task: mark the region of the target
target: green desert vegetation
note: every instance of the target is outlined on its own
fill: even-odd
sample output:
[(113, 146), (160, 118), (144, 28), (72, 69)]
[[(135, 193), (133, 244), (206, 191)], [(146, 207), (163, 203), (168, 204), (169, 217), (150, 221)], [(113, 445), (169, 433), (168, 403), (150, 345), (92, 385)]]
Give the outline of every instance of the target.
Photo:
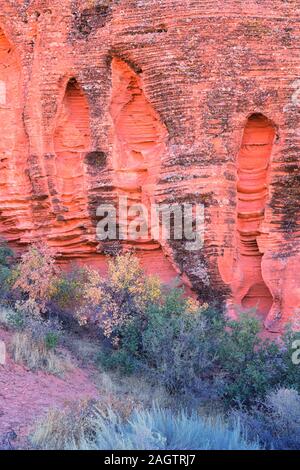
[[(0, 326), (8, 330), (12, 336), (8, 348), (14, 360), (33, 371), (42, 370), (50, 374), (62, 376), (73, 368), (72, 361), (81, 367), (92, 367), (94, 380), (103, 398), (98, 401), (70, 404), (64, 409), (51, 409), (35, 426), (31, 433), (30, 445), (37, 448), (91, 449), (187, 449), (294, 448), (298, 445), (300, 431), (297, 410), (299, 405), (300, 377), (299, 369), (292, 362), (292, 344), (300, 335), (288, 328), (282, 338), (272, 341), (261, 337), (259, 321), (244, 312), (236, 322), (227, 318), (220, 304), (210, 304), (185, 296), (182, 288), (165, 286), (156, 277), (146, 276), (133, 253), (125, 253), (109, 259), (108, 276), (102, 277), (95, 269), (74, 267), (67, 273), (57, 269), (52, 251), (43, 245), (33, 245), (18, 261), (4, 246), (1, 261), (5, 274), (0, 313)], [(271, 431), (271, 422), (275, 419), (284, 424)], [(71, 417), (74, 413), (78, 418), (74, 427)]]

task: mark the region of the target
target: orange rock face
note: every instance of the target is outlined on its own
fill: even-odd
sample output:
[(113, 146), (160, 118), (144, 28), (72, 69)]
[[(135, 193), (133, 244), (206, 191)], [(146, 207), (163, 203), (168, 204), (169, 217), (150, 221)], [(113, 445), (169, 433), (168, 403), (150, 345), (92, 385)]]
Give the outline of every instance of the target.
[[(96, 0), (46, 0), (16, 1), (1, 0), (0, 24), (0, 234), (21, 252), (31, 242), (42, 239), (56, 249), (58, 262), (68, 265), (72, 260), (90, 264), (105, 272), (106, 256), (134, 247), (148, 273), (158, 273), (165, 282), (177, 277), (203, 299), (221, 299), (233, 317), (239, 310), (254, 307), (268, 330), (278, 333), (288, 321), (298, 326), (300, 307), (300, 285), (296, 270), (300, 259), (299, 90), (299, 6), (297, 0), (211, 2), (166, 0), (162, 1)], [(120, 240), (99, 240), (95, 234), (99, 218), (96, 210), (102, 203), (116, 206), (121, 196), (126, 197), (134, 219), (134, 207), (142, 202), (149, 212), (153, 204), (201, 204), (205, 205), (204, 246), (190, 252), (184, 240), (165, 240), (150, 233), (132, 240), (128, 234)], [(123, 220), (117, 209), (118, 232), (124, 230)]]

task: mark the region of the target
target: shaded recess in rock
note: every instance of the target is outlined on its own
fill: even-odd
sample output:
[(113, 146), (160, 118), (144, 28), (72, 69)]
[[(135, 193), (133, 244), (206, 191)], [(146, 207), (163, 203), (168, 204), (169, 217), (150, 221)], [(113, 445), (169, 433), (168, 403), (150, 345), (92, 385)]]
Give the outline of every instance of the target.
[(256, 307), (259, 314), (267, 315), (273, 303), (272, 296), (263, 278), (261, 266), (263, 251), (261, 244), (261, 228), (264, 220), (266, 203), (269, 195), (268, 176), (270, 165), (270, 160), (275, 134), (275, 128), (272, 122), (260, 113), (250, 115), (245, 127), (242, 143), (237, 161), (238, 180), (237, 185), (237, 222), (238, 244), (238, 254), (241, 271), (243, 272), (244, 286), (248, 289), (241, 301), (243, 307), (247, 308)]
[(95, 168), (96, 169), (101, 169), (105, 167), (106, 163), (107, 156), (106, 153), (100, 150), (96, 150), (86, 154), (85, 158), (85, 162), (90, 166)]
[[(145, 95), (141, 78), (128, 64), (118, 58), (113, 58), (111, 65), (112, 69), (112, 94), (110, 111), (114, 125), (113, 166), (113, 181), (118, 197), (126, 197), (130, 223), (136, 215), (136, 205), (143, 204), (151, 215), (151, 203), (155, 203), (155, 195), (161, 168), (161, 160), (166, 148), (167, 131), (159, 116)], [(159, 240), (153, 239), (149, 228), (148, 233), (133, 240), (129, 231), (123, 244), (129, 248), (135, 250), (148, 271), (156, 274), (168, 281), (175, 277), (177, 273), (172, 264), (163, 253)], [(118, 229), (125, 233), (126, 229), (121, 218), (118, 213)]]
[(88, 208), (88, 179), (86, 170), (85, 157), (91, 146), (90, 117), (88, 101), (82, 89), (76, 80), (73, 78), (68, 81), (62, 103), (59, 112), (54, 138), (55, 157), (48, 176), (49, 186), (55, 189), (55, 201), (53, 208), (57, 221), (48, 237), (51, 242), (52, 246), (57, 246), (65, 251), (72, 250), (83, 252), (89, 250), (88, 241), (83, 234), (87, 232), (90, 222)]

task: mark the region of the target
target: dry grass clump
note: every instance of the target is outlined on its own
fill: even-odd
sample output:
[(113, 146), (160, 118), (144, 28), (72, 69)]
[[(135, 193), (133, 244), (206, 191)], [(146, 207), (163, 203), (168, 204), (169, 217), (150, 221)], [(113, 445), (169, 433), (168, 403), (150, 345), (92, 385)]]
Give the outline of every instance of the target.
[(92, 411), (94, 403), (90, 401), (84, 401), (77, 403), (73, 403), (63, 410), (53, 409), (49, 410), (47, 414), (37, 425), (31, 437), (31, 441), (34, 446), (46, 450), (74, 450), (78, 449), (87, 450), (88, 446), (87, 442), (89, 439), (91, 431), (91, 423)]
[(66, 372), (71, 370), (72, 366), (69, 357), (64, 357), (56, 350), (49, 349), (43, 341), (36, 341), (29, 332), (16, 332), (12, 338), (10, 348), (14, 361), (27, 367), (31, 370), (41, 370), (56, 375), (62, 375)]
[(31, 436), (30, 440), (35, 447), (45, 450), (87, 450), (92, 448), (95, 439), (97, 426), (96, 422), (98, 414), (108, 417), (108, 410), (114, 409), (122, 421), (128, 419), (132, 413), (135, 407), (134, 402), (129, 399), (111, 395), (107, 396), (100, 400), (83, 400), (71, 403), (63, 409), (50, 409), (47, 413), (37, 424)]

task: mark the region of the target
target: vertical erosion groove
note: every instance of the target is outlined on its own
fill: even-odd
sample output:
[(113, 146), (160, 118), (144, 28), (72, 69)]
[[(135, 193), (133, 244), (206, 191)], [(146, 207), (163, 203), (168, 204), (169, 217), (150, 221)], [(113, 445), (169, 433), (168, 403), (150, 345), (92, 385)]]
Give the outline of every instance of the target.
[[(79, 84), (72, 78), (67, 85), (54, 137), (55, 159), (55, 176), (58, 206), (57, 215), (58, 224), (57, 231), (52, 238), (59, 246), (63, 243), (70, 248), (74, 249), (76, 244), (81, 245), (80, 251), (85, 250), (80, 239), (83, 233), (88, 212), (86, 171), (85, 170), (84, 159), (86, 154), (90, 149), (90, 140), (91, 142), (89, 119), (89, 108), (87, 100)], [(63, 226), (60, 230), (58, 226)]]
[[(112, 62), (112, 98), (110, 110), (114, 125), (114, 140), (113, 159), (114, 181), (118, 196), (126, 196), (128, 200), (128, 213), (136, 205), (141, 203), (147, 208), (149, 215), (151, 202), (154, 202), (156, 183), (159, 177), (162, 156), (165, 150), (165, 143), (167, 136), (167, 131), (154, 109), (144, 94), (140, 77), (122, 60), (114, 58)], [(146, 270), (157, 273), (164, 280), (169, 280), (177, 274), (171, 264), (164, 255), (160, 245), (157, 241), (152, 239), (149, 230), (147, 235), (130, 241), (130, 234), (124, 243), (139, 250), (139, 255)], [(136, 219), (137, 214), (133, 210), (131, 218), (129, 213), (129, 225), (132, 219)], [(119, 218), (119, 228), (124, 231), (124, 226)]]
[(21, 69), (15, 49), (10, 43), (3, 32), (0, 27), (0, 118), (1, 122), (0, 133), (0, 234), (4, 236), (9, 241), (18, 243), (25, 235), (26, 230), (30, 230), (30, 206), (27, 201), (31, 191), (30, 181), (26, 173), (27, 165), (27, 159), (23, 157), (28, 153), (28, 141), (25, 132), (22, 120), (21, 73)]
[(259, 241), (261, 225), (264, 219), (265, 207), (268, 194), (268, 172), (275, 133), (274, 125), (262, 114), (253, 114), (249, 118), (245, 127), (242, 143), (237, 162), (238, 172), (237, 195), (237, 222), (239, 259), (244, 277), (244, 281), (249, 289), (242, 300), (242, 306), (246, 308), (256, 307), (258, 315), (266, 316), (272, 304), (272, 296), (262, 277), (261, 263), (263, 254), (260, 250)]

